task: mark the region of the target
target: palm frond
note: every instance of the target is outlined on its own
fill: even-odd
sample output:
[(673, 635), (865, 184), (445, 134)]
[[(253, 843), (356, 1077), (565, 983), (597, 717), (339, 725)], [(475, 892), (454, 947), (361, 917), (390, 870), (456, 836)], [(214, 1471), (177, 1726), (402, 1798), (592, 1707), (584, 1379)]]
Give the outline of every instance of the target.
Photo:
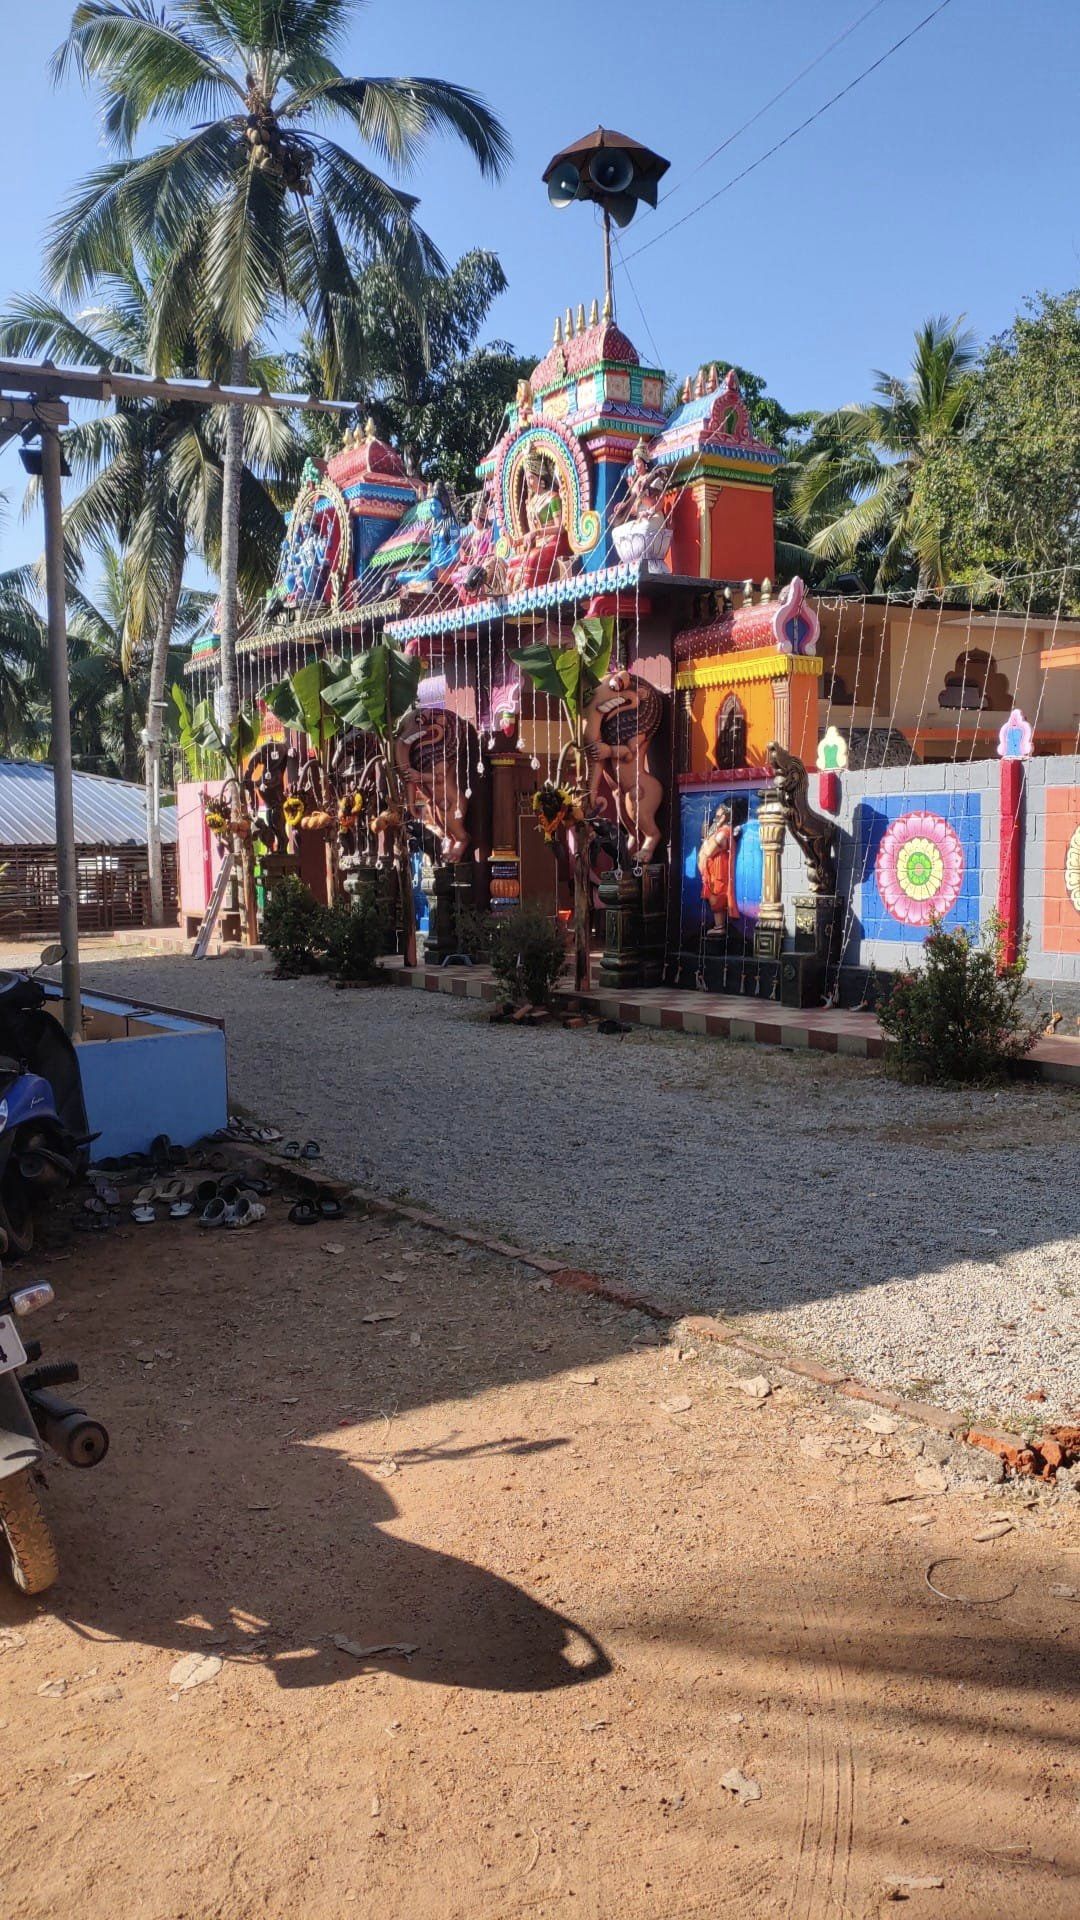
[(75, 8), (68, 37), (53, 57), (52, 74), (59, 83), (74, 66), (84, 80), (95, 79), (102, 89), (104, 133), (114, 147), (128, 153), (140, 126), (151, 117), (177, 118), (195, 115), (208, 118), (243, 99), (243, 90), (229, 70), (216, 61), (196, 39), (171, 22), (150, 0), (81, 0)]
[(298, 89), (280, 103), (282, 117), (346, 118), (386, 163), (401, 170), (415, 166), (428, 140), (436, 134), (453, 134), (468, 147), (484, 175), (497, 180), (503, 174), (513, 154), (508, 133), (481, 96), (464, 87), (431, 78), (348, 78), (336, 72), (324, 79)]

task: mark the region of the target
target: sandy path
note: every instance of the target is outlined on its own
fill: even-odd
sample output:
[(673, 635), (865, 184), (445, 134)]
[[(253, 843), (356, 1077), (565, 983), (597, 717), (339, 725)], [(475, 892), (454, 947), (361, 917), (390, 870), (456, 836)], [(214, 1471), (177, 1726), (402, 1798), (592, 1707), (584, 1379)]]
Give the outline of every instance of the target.
[[(536, 1275), (421, 1232), (355, 1219), (309, 1232), (267, 1224), (243, 1236), (202, 1236), (189, 1224), (119, 1232), (45, 1264), (60, 1296), (39, 1330), (83, 1361), (86, 1402), (108, 1418), (114, 1451), (94, 1475), (54, 1474), (49, 1496), (65, 1569), (62, 1586), (37, 1607), (0, 1588), (0, 1871), (5, 1919), (332, 1920), (349, 1913), (387, 1920), (713, 1920), (885, 1920), (890, 1876), (941, 1877), (943, 1889), (913, 1892), (908, 1911), (942, 1920), (1065, 1920), (1077, 1910), (1077, 1604), (1051, 1594), (1053, 1584), (1080, 1587), (1078, 1500), (997, 1490), (925, 1493), (905, 1435), (876, 1436), (858, 1411), (791, 1385), (755, 1406), (713, 1354), (683, 1357), (636, 1319), (591, 1301), (538, 1290)], [(216, 1679), (179, 1695), (168, 1679), (176, 1658), (195, 1649), (224, 1658)], [(941, 1585), (1013, 1597), (976, 1609), (935, 1599), (923, 1574), (942, 1555)], [(746, 1806), (722, 1783), (734, 1767), (761, 1788)], [(340, 1650), (335, 1634), (362, 1648), (405, 1641), (413, 1657)], [(972, 1537), (1005, 1510), (1014, 1530), (982, 1544)]]

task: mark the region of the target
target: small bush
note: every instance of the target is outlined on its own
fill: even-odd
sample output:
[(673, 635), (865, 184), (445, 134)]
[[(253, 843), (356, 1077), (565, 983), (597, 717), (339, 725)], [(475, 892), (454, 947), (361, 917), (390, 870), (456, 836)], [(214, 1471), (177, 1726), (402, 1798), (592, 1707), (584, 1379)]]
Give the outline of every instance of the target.
[(375, 972), (375, 962), (388, 946), (386, 922), (369, 891), (357, 895), (355, 899), (337, 904), (323, 914), (323, 939), (325, 947), (327, 971), (337, 980), (355, 982), (371, 980)]
[(925, 943), (923, 967), (897, 976), (887, 1002), (878, 1009), (878, 1020), (887, 1039), (890, 1059), (903, 1077), (942, 1081), (984, 1082), (1001, 1075), (1010, 1063), (1024, 1057), (1039, 1035), (1039, 1022), (1024, 1014), (1026, 940), (1015, 963), (1001, 966), (1002, 926), (997, 915), (990, 918), (977, 945), (963, 930), (946, 931), (935, 921)]
[(325, 911), (315, 900), (310, 891), (297, 876), (287, 875), (277, 882), (270, 893), (263, 915), (263, 939), (275, 962), (275, 973), (278, 978), (288, 978), (318, 971), (323, 942)]
[(492, 968), (496, 979), (514, 1001), (532, 1005), (547, 1005), (564, 964), (567, 952), (562, 927), (538, 906), (524, 906), (493, 916), (490, 955)]
[(456, 951), (469, 957), (474, 963), (485, 964), (489, 962), (495, 927), (495, 916), (480, 911), (472, 907), (455, 904), (454, 935)]

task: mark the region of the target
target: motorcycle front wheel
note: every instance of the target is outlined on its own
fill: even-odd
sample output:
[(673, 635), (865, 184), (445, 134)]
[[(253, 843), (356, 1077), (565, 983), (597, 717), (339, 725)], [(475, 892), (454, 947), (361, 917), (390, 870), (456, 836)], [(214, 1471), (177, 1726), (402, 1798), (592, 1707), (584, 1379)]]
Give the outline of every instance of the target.
[(28, 1468), (0, 1480), (0, 1526), (9, 1550), (15, 1584), (26, 1594), (38, 1594), (50, 1587), (59, 1576), (59, 1562), (50, 1526), (40, 1502), (34, 1481), (32, 1468)]

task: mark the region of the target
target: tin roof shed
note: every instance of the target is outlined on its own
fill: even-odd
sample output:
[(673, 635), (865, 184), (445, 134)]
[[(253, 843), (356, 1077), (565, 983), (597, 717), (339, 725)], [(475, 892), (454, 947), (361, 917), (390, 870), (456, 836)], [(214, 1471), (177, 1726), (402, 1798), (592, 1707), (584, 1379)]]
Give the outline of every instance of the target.
[[(136, 784), (76, 771), (73, 776), (75, 836), (78, 847), (111, 848), (146, 845), (146, 809), (144, 789)], [(0, 856), (7, 847), (53, 847), (56, 837), (52, 768), (44, 763), (0, 760)], [(176, 843), (177, 834), (175, 807), (161, 809), (161, 836), (164, 844)]]

